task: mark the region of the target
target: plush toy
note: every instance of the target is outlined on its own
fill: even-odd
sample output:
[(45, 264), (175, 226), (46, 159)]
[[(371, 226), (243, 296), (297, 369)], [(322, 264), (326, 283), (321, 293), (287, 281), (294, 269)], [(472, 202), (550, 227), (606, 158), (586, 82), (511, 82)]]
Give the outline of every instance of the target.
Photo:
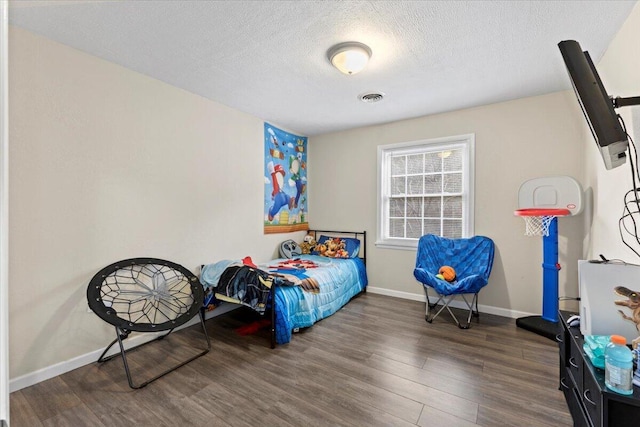
[(347, 258), (348, 256), (345, 249), (346, 245), (342, 239), (336, 238), (332, 238), (328, 243), (328, 248), (330, 248), (331, 256), (335, 258)]
[(303, 241), (300, 245), (300, 246), (302, 250), (302, 254), (310, 254), (315, 248), (316, 250), (316, 242), (311, 232), (304, 237)]
[(325, 243), (326, 248), (327, 248), (324, 254), (324, 256), (331, 257), (335, 257), (336, 253), (340, 249), (338, 241), (335, 240), (337, 239), (328, 239)]
[(456, 273), (452, 266), (443, 266), (439, 269), (439, 273), (436, 277), (441, 276), (442, 278), (448, 282), (452, 282), (455, 281), (456, 277)]
[(345, 250), (346, 244), (342, 239), (338, 238), (331, 238), (333, 239), (328, 239), (321, 244), (316, 247), (321, 256), (336, 258), (349, 258), (347, 251)]
[(327, 247), (325, 244), (321, 243), (320, 244), (316, 244), (315, 251), (319, 253), (322, 256), (326, 256)]

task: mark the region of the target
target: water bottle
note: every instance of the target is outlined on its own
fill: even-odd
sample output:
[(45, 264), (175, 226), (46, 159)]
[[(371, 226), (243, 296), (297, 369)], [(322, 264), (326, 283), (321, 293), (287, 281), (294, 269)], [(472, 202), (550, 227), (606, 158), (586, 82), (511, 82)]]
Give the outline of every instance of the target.
[(612, 335), (605, 349), (605, 383), (608, 388), (620, 394), (629, 395), (633, 393), (633, 386), (632, 382), (633, 372), (633, 356), (631, 351), (626, 345), (626, 338), (619, 335)]

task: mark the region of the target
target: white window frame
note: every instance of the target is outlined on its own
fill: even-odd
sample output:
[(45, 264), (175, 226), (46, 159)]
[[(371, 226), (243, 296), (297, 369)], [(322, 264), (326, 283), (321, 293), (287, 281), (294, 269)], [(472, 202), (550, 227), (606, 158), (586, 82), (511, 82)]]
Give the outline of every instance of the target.
[(390, 158), (394, 155), (416, 154), (434, 151), (443, 151), (460, 148), (463, 152), (463, 183), (462, 200), (463, 208), (462, 237), (470, 237), (474, 235), (474, 196), (475, 134), (466, 134), (461, 135), (378, 146), (377, 169), (378, 173), (377, 200), (377, 233), (375, 245), (381, 248), (393, 249), (416, 250), (418, 242), (418, 238), (389, 238), (388, 225), (391, 173), (391, 165)]

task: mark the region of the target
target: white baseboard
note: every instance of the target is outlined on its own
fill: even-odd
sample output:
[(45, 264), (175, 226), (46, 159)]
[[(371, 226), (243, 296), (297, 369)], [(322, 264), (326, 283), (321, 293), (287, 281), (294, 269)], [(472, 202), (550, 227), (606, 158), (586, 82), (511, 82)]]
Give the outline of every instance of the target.
[[(51, 366), (14, 378), (9, 381), (9, 391), (10, 393), (30, 386), (89, 364), (96, 362), (99, 357), (106, 347), (91, 352)], [(153, 340), (163, 333), (146, 333), (132, 336), (123, 342), (126, 350)], [(205, 320), (215, 317), (240, 307), (240, 305), (232, 304), (222, 304), (214, 310), (205, 312)], [(199, 316), (197, 316), (175, 330), (178, 330), (195, 325), (199, 322)], [(119, 346), (115, 344), (107, 355), (119, 353)]]
[[(21, 376), (10, 380), (9, 385), (9, 391), (14, 392), (70, 371), (95, 362), (105, 348), (101, 348), (91, 352)], [(425, 293), (418, 294), (367, 286), (367, 292), (404, 299), (425, 302)], [(478, 308), (480, 312), (512, 318), (517, 318), (534, 314), (478, 304)], [(133, 336), (124, 342), (126, 349), (151, 341), (156, 338), (159, 334), (150, 333)], [(209, 319), (240, 307), (234, 304), (224, 304), (212, 311), (205, 313), (205, 319)], [(195, 317), (177, 330), (197, 324), (199, 318)], [(450, 307), (466, 309), (462, 301), (453, 301)], [(118, 346), (114, 346), (110, 354), (119, 352)]]
[[(424, 292), (418, 294), (392, 290), (387, 289), (367, 286), (367, 292), (404, 299), (425, 302), (425, 296)], [(534, 313), (530, 313), (506, 309), (503, 308), (478, 304), (478, 310), (482, 313), (486, 313), (511, 318), (517, 318), (527, 316), (535, 315)], [(449, 305), (454, 308), (467, 309), (463, 301), (454, 301)], [(434, 297), (430, 297), (430, 302), (435, 303), (437, 299)]]
[(100, 350), (97, 350), (51, 366), (14, 378), (9, 381), (9, 391), (11, 393), (57, 376), (78, 368), (87, 365), (96, 361), (101, 353), (104, 349)]

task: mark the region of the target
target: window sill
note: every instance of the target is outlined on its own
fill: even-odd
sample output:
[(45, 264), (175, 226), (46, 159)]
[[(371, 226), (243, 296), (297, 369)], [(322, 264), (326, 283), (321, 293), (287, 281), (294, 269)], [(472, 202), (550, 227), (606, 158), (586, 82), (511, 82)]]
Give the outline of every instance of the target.
[(418, 243), (416, 240), (416, 242), (400, 244), (382, 241), (376, 241), (375, 244), (376, 247), (382, 249), (403, 250), (412, 251), (416, 251)]

